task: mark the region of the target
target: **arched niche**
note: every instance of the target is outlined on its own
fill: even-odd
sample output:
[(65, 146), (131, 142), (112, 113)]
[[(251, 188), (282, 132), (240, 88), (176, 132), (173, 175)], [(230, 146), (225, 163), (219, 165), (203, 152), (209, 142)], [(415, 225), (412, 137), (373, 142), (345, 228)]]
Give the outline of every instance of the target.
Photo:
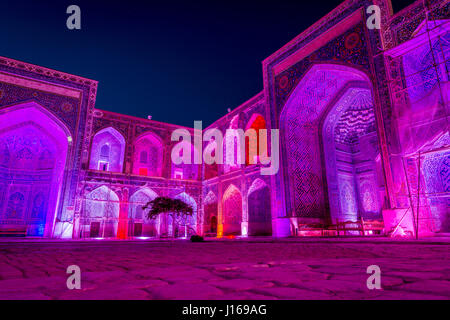
[(112, 127), (108, 127), (99, 131), (94, 135), (91, 146), (90, 162), (89, 167), (90, 169), (103, 171), (116, 172), (121, 173), (123, 170), (123, 165), (125, 149), (125, 145), (126, 145), (124, 137), (118, 131)]
[(193, 212), (192, 216), (187, 219), (184, 223), (188, 226), (193, 229), (191, 232), (195, 232), (197, 227), (197, 203), (194, 198), (185, 192), (182, 192), (173, 198), (181, 200), (192, 207), (193, 208)]
[(370, 82), (366, 74), (354, 68), (336, 64), (318, 64), (311, 67), (294, 89), (282, 110), (280, 117), (280, 122), (282, 153), (282, 159), (284, 167), (285, 192), (288, 215), (319, 220), (327, 219), (328, 215), (326, 208), (327, 198), (327, 193), (322, 162), (323, 150), (321, 150), (320, 123), (330, 106), (340, 94), (344, 88), (364, 84), (370, 88)]
[(228, 127), (224, 135), (223, 145), (224, 151), (223, 150), (224, 163), (223, 165), (224, 173), (227, 173), (233, 170), (241, 168), (242, 159), (241, 150), (241, 142), (234, 130), (239, 129), (240, 121), (241, 121), (239, 113), (232, 118)]
[(118, 195), (111, 189), (104, 185), (97, 188), (86, 195), (84, 203), (83, 214), (81, 221), (83, 237), (102, 238), (113, 238), (117, 237), (117, 232), (120, 209), (120, 201)]
[(361, 218), (368, 220), (382, 219), (381, 211), (384, 200), (382, 196), (385, 191), (383, 180), (379, 175), (380, 171), (377, 167), (377, 160), (380, 150), (378, 144), (373, 98), (370, 88), (364, 86), (352, 86), (345, 90), (341, 94), (329, 108), (323, 124), (322, 137), (331, 219), (342, 221), (355, 221)]
[(241, 235), (242, 211), (242, 196), (240, 191), (235, 185), (231, 184), (226, 190), (223, 196), (222, 201), (223, 207), (222, 205), (223, 215), (222, 215), (223, 233), (225, 235)]
[(218, 200), (213, 191), (209, 191), (204, 199), (203, 203), (204, 209), (203, 208), (204, 216), (204, 234), (212, 234), (217, 235), (218, 216)]
[(162, 176), (163, 158), (163, 144), (160, 138), (155, 133), (151, 132), (147, 132), (137, 138), (134, 144), (133, 167), (133, 174), (139, 175), (159, 177)]
[(271, 197), (270, 190), (266, 183), (262, 179), (258, 178), (253, 181), (253, 182), (248, 191), (248, 235), (252, 236), (259, 235), (271, 235)]

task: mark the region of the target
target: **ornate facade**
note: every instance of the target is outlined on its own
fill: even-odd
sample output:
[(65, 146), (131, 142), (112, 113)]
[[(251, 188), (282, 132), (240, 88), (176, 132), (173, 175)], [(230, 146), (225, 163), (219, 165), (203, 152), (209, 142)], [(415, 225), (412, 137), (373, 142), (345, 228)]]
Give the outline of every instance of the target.
[[(208, 165), (204, 164), (176, 165), (171, 162), (171, 133), (180, 126), (95, 109), (96, 81), (0, 57), (0, 227), (27, 226), (27, 235), (62, 238), (118, 238), (166, 236), (184, 237), (193, 232), (217, 235), (271, 235), (279, 237), (295, 235), (302, 224), (326, 224), (361, 219), (382, 220), (389, 211), (400, 221), (408, 212), (417, 218), (420, 234), (450, 233), (450, 154), (449, 117), (450, 37), (449, 2), (433, 0), (419, 1), (393, 15), (390, 0), (348, 0), (279, 50), (263, 61), (264, 90), (205, 129), (216, 128), (224, 133), (228, 129), (280, 129), (280, 170), (273, 176), (260, 175), (260, 164), (252, 164), (248, 156), (251, 146), (245, 141), (246, 158), (243, 164)], [(141, 206), (158, 195), (181, 199), (193, 206), (194, 216), (182, 225), (173, 222), (164, 214), (156, 220), (147, 220)], [(381, 8), (381, 30), (366, 28), (366, 8), (374, 3)], [(237, 157), (235, 146), (224, 143), (223, 157)], [(204, 142), (203, 150), (214, 147), (214, 141)], [(193, 135), (194, 129), (184, 128)]]

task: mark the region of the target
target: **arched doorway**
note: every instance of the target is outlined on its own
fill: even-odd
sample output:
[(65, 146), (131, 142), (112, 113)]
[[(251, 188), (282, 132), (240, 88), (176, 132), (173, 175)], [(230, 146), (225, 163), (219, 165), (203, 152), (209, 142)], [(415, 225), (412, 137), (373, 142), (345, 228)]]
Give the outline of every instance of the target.
[(328, 111), (323, 123), (322, 138), (328, 190), (328, 195), (331, 217), (333, 221), (355, 221), (361, 218), (368, 219), (382, 219), (381, 211), (385, 192), (383, 179), (379, 176), (380, 172), (377, 168), (377, 160), (380, 151), (379, 149), (374, 110), (373, 100), (370, 89), (365, 86), (359, 87), (355, 85), (345, 90), (333, 104), (329, 106)]
[(210, 229), (209, 229), (212, 234), (217, 234), (217, 222), (218, 224), (217, 218), (216, 216), (212, 216), (210, 220)]
[(83, 216), (81, 220), (82, 228), (82, 237), (101, 238), (113, 238), (117, 237), (118, 217), (119, 219), (120, 203), (119, 198), (116, 193), (106, 186), (101, 186), (89, 193), (86, 197), (84, 203), (84, 209)]
[(204, 234), (209, 235), (217, 236), (217, 226), (218, 222), (217, 217), (217, 211), (218, 207), (217, 198), (215, 194), (211, 191), (210, 191), (205, 198), (203, 202), (204, 206)]
[(161, 237), (187, 237), (197, 233), (197, 204), (195, 200), (191, 196), (184, 192), (183, 192), (174, 197), (174, 198), (182, 201), (189, 205), (193, 208), (193, 212), (192, 216), (186, 217), (175, 217), (171, 214), (167, 213), (160, 214), (160, 225), (159, 225)]
[(223, 217), (222, 221), (223, 225), (223, 235), (241, 235), (242, 209), (242, 196), (240, 191), (232, 183), (224, 193), (223, 198)]
[(66, 159), (71, 140), (71, 136), (68, 129), (48, 111), (35, 102), (4, 108), (0, 112), (0, 224), (9, 229), (27, 229), (27, 235), (52, 237), (55, 220), (61, 203), (61, 192), (64, 181), (64, 171), (66, 164)]
[(259, 235), (271, 235), (272, 231), (271, 220), (271, 199), (270, 190), (266, 183), (262, 179), (257, 178), (252, 184), (248, 192), (248, 233), (250, 236)]
[(138, 237), (142, 236), (147, 237), (153, 237), (158, 236), (159, 230), (159, 217), (155, 219), (147, 219), (143, 208), (147, 203), (153, 200), (158, 197), (156, 192), (149, 188), (144, 188), (135, 192), (130, 198), (129, 203), (129, 214), (128, 235), (132, 237)]
[[(354, 183), (344, 185), (339, 189), (337, 185), (332, 182), (338, 178), (331, 175), (336, 175), (336, 168), (331, 168), (333, 161), (328, 162), (323, 147), (324, 142), (321, 135), (325, 135), (324, 139), (332, 136), (327, 132), (323, 133), (320, 127), (331, 110), (340, 110), (336, 114), (342, 115), (343, 109), (337, 106), (337, 102), (348, 89), (355, 88), (365, 88), (370, 91), (371, 85), (366, 75), (357, 69), (337, 64), (319, 64), (312, 67), (305, 75), (291, 94), (282, 111), (280, 118), (280, 124), (283, 154), (286, 205), (289, 216), (299, 217), (309, 222), (318, 222), (329, 221), (330, 213), (326, 208), (331, 207), (332, 218), (336, 218), (336, 209), (341, 207), (339, 200), (341, 194), (347, 199), (342, 203), (351, 211), (357, 211), (356, 207), (351, 207), (353, 203), (358, 202)], [(338, 118), (330, 116), (327, 120), (334, 124), (339, 122)], [(326, 145), (327, 150), (337, 150)], [(330, 179), (331, 189), (326, 186)], [(356, 119), (349, 119), (351, 123)], [(330, 199), (327, 193), (331, 194)]]
[(193, 212), (192, 216), (186, 218), (179, 221), (175, 221), (174, 226), (174, 231), (173, 235), (176, 237), (187, 237), (197, 233), (197, 204), (193, 197), (184, 192), (174, 197), (174, 199), (182, 200), (184, 202), (189, 205), (193, 208)]

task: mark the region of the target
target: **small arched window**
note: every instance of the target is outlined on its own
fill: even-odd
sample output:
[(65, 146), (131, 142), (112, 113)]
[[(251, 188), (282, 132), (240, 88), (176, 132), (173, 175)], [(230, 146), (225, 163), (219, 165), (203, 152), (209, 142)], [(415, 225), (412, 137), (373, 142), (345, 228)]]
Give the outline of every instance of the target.
[(100, 152), (100, 158), (98, 162), (98, 170), (105, 171), (109, 171), (109, 164), (110, 150), (110, 146), (107, 144), (105, 144), (101, 147)]
[(104, 158), (108, 159), (110, 154), (110, 148), (108, 144), (106, 144), (101, 147), (100, 155), (103, 159)]

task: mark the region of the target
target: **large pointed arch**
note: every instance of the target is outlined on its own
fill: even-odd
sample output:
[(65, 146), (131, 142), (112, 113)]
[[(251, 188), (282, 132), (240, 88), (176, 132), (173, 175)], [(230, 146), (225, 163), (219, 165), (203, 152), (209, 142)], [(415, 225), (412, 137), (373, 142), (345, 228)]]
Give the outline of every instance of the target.
[(355, 221), (361, 217), (365, 219), (381, 219), (381, 204), (383, 200), (380, 196), (380, 191), (384, 188), (379, 183), (380, 179), (376, 159), (380, 151), (378, 143), (374, 110), (374, 102), (371, 91), (368, 87), (354, 85), (342, 91), (336, 102), (330, 105), (324, 118), (322, 130), (322, 140), (327, 184), (331, 218), (335, 220), (346, 221)]
[[(187, 219), (185, 223), (184, 222), (179, 226), (184, 227), (184, 231), (185, 235), (186, 236), (193, 233), (195, 234), (197, 231), (197, 214), (198, 210), (197, 203), (193, 197), (185, 192), (182, 192), (174, 197), (174, 199), (182, 200), (182, 201), (191, 206), (193, 210), (193, 214)], [(183, 234), (183, 229), (182, 231), (181, 229), (179, 234)]]
[(318, 128), (326, 110), (346, 87), (363, 84), (371, 87), (370, 81), (365, 73), (354, 68), (336, 64), (318, 64), (311, 67), (290, 95), (280, 115), (280, 125), (283, 150), (282, 154), (284, 166), (284, 175), (286, 190), (285, 194), (287, 208), (289, 215), (308, 218), (325, 219), (328, 205), (326, 182), (323, 171), (321, 143)]
[(120, 209), (120, 201), (118, 195), (110, 188), (104, 185), (103, 185), (88, 193), (85, 198), (83, 210), (82, 225), (83, 223), (82, 232), (84, 237), (92, 237), (113, 238), (117, 237), (118, 224)]
[(13, 229), (20, 226), (27, 225), (27, 235), (51, 237), (53, 231), (56, 217), (61, 208), (63, 201), (62, 187), (65, 183), (65, 170), (67, 157), (72, 147), (72, 136), (69, 129), (53, 113), (33, 101), (6, 107), (0, 110), (0, 151), (2, 155), (0, 159), (0, 172), (4, 178), (0, 181), (0, 192), (3, 196), (0, 200), (0, 218), (8, 228)]
[(223, 235), (241, 235), (242, 211), (242, 196), (240, 191), (234, 184), (230, 184), (224, 193), (222, 200), (222, 208), (223, 212), (222, 216), (223, 230)]
[(208, 204), (212, 203), (217, 202), (217, 197), (213, 191), (209, 191), (207, 195), (205, 197), (203, 202), (204, 204)]
[(271, 235), (272, 228), (271, 223), (271, 196), (270, 189), (266, 182), (259, 178), (256, 178), (251, 185), (249, 189), (247, 194), (248, 200), (248, 235)]
[(205, 197), (203, 203), (203, 208), (204, 220), (203, 218), (204, 232), (206, 234), (210, 234), (217, 235), (218, 216), (218, 201), (217, 197), (213, 191), (209, 191)]
[(142, 207), (150, 201), (151, 201), (158, 197), (158, 195), (155, 191), (147, 187), (139, 189), (130, 197), (129, 202), (130, 203), (129, 210), (129, 219), (138, 219), (140, 220), (145, 219), (144, 214)]

